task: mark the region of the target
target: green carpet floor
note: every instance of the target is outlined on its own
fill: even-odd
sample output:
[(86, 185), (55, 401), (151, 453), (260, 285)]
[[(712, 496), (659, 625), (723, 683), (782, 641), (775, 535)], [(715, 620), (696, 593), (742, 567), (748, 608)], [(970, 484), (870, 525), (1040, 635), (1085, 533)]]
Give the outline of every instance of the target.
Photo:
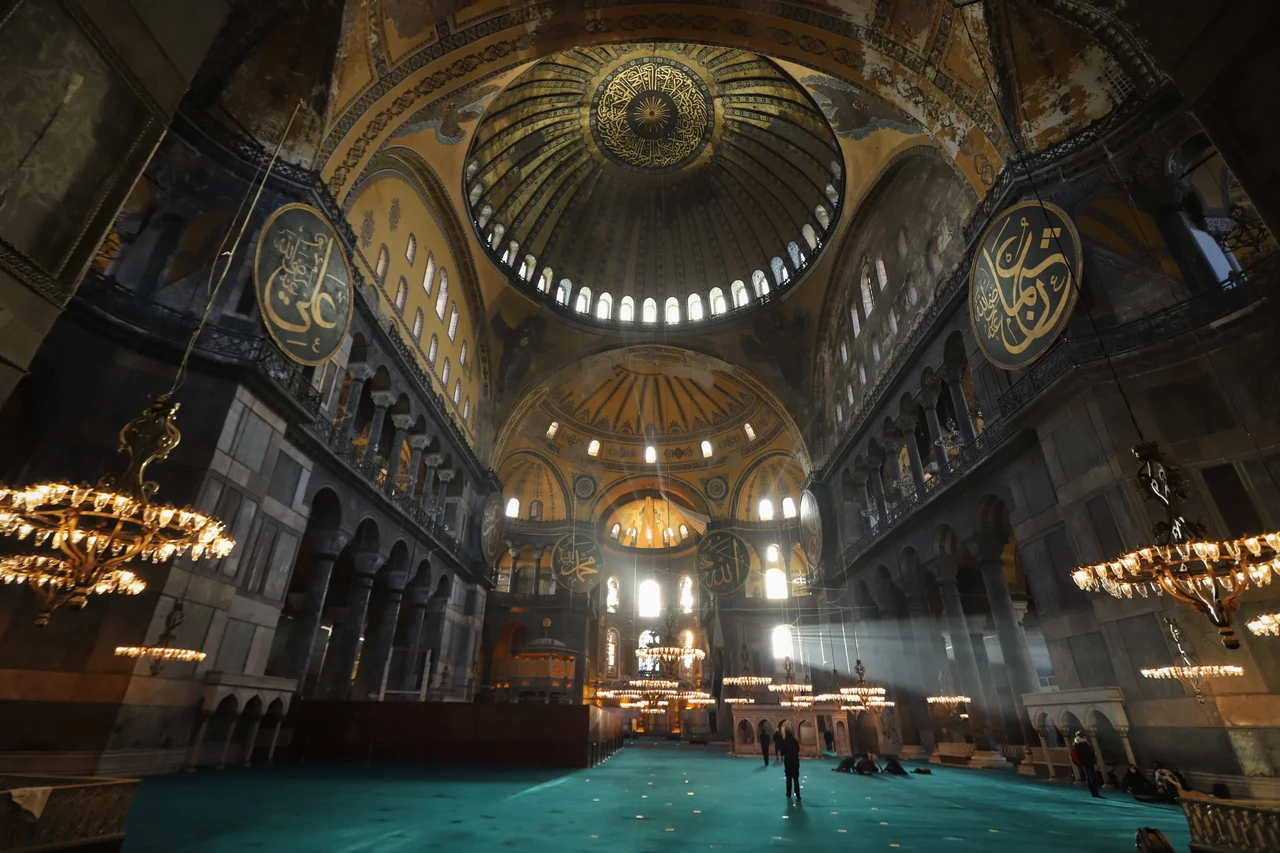
[(124, 853), (225, 853), (254, 850), (338, 853), (452, 850), (479, 853), (552, 850), (558, 853), (664, 853), (671, 851), (823, 850), (827, 849), (949, 851), (1035, 851), (1041, 853), (1132, 851), (1135, 828), (1148, 825), (1165, 831), (1177, 851), (1189, 849), (1187, 826), (1179, 808), (1144, 805), (1116, 792), (1094, 801), (1082, 787), (1040, 782), (1005, 773), (935, 768), (932, 776), (861, 777), (829, 772), (833, 760), (812, 760), (802, 763), (803, 806), (787, 803), (781, 768), (694, 747), (632, 745), (594, 769), (568, 772), (464, 768), (308, 765), (157, 777), (145, 779), (130, 811)]

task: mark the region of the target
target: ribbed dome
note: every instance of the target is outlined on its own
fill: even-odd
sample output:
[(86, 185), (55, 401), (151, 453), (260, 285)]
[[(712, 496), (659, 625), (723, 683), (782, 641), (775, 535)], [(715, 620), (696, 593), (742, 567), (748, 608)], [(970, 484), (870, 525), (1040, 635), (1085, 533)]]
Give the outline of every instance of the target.
[(737, 50), (696, 45), (648, 44), (578, 49), (544, 59), (522, 74), (492, 102), (476, 133), (468, 160), (467, 189), (475, 225), (492, 258), (516, 285), (581, 318), (618, 330), (643, 328), (646, 323), (695, 327), (738, 306), (747, 308), (774, 297), (812, 264), (839, 209), (843, 172), (840, 149), (823, 115), (796, 83), (769, 60)]

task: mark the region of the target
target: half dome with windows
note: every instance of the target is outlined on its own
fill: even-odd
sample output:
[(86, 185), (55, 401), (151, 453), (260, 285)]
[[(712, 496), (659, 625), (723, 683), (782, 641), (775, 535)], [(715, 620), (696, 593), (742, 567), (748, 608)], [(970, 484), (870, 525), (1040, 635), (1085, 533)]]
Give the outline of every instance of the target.
[(465, 191), (481, 245), (514, 285), (563, 313), (599, 327), (625, 332), (697, 330), (707, 323), (776, 299), (811, 267), (839, 216), (844, 184), (843, 154), (825, 117), (802, 88), (772, 61), (743, 51), (702, 45), (650, 44), (579, 48), (542, 60), (520, 75), (491, 103), (475, 134), (465, 172)]

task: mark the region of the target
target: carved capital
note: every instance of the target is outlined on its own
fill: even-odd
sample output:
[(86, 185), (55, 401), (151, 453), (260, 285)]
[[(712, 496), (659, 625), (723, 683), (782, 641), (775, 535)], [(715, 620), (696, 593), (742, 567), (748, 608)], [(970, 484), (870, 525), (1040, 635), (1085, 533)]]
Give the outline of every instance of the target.
[(917, 396), (918, 403), (923, 407), (927, 409), (936, 407), (938, 401), (940, 397), (941, 389), (938, 385), (932, 384), (927, 384), (922, 387)]
[(916, 428), (919, 422), (919, 416), (915, 414), (903, 414), (898, 417), (894, 423), (903, 436), (912, 433)]
[(366, 381), (374, 376), (375, 370), (371, 365), (363, 362), (357, 362), (348, 365), (348, 373), (353, 380)]
[(362, 551), (356, 553), (353, 558), (355, 575), (371, 577), (376, 574), (378, 570), (385, 561), (384, 557), (376, 551)]
[(410, 414), (394, 414), (391, 418), (393, 425), (398, 429), (407, 430), (413, 425), (415, 418)]
[(457, 472), (452, 469), (444, 469), (446, 470), (439, 471), (437, 475), (439, 480), (445, 484), (452, 482)]
[(330, 531), (316, 531), (310, 536), (313, 552), (316, 557), (334, 559), (339, 554), (349, 541), (350, 537), (345, 531), (337, 530)]
[(436, 453), (425, 455), (423, 462), (429, 468), (438, 468), (443, 462), (443, 458), (442, 454)]
[(408, 436), (407, 440), (411, 448), (418, 451), (424, 450), (430, 442), (430, 437), (424, 434), (413, 434)]
[(389, 408), (393, 403), (395, 399), (395, 395), (389, 391), (372, 391), (371, 396), (375, 406), (382, 408)]

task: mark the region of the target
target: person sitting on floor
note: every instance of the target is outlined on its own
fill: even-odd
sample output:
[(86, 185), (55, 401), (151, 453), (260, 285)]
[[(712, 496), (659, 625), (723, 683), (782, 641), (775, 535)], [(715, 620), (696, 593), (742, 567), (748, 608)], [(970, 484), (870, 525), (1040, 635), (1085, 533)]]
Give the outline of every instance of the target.
[(843, 758), (838, 767), (832, 768), (832, 772), (854, 773), (857, 759), (851, 757)]
[(1119, 787), (1126, 793), (1136, 796), (1151, 796), (1154, 792), (1154, 787), (1146, 775), (1137, 769), (1132, 763), (1125, 772)]
[(1177, 770), (1164, 767), (1157, 761), (1154, 765), (1154, 779), (1155, 795), (1152, 801), (1163, 803), (1177, 803), (1179, 792), (1186, 789), (1185, 780)]
[(887, 756), (886, 763), (883, 772), (887, 774), (906, 776), (909, 775), (903, 767), (896, 756)]
[(868, 753), (858, 760), (855, 766), (855, 772), (861, 775), (872, 775), (880, 772), (880, 768), (870, 753)]

